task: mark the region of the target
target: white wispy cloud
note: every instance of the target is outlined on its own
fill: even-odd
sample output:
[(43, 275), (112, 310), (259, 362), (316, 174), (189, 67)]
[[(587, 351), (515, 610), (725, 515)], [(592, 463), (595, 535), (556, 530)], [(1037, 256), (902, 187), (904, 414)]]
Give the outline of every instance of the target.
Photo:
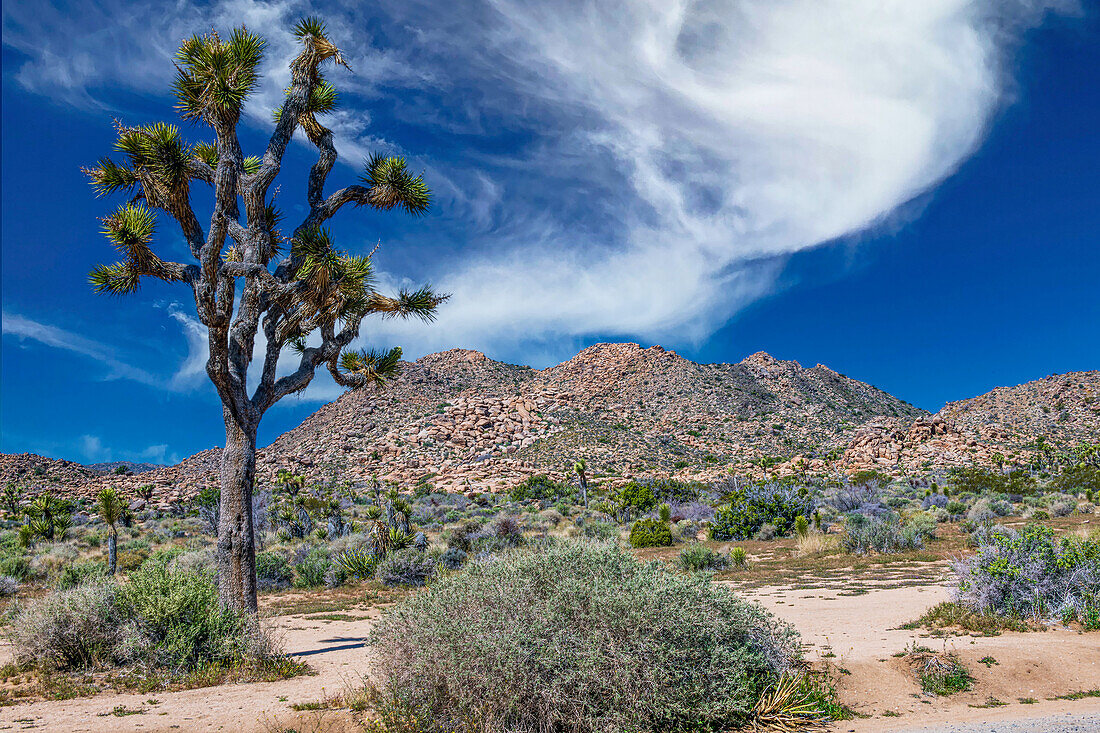
[[(450, 243), (446, 248), (411, 242), (415, 274), (454, 294), (435, 324), (367, 323), (364, 341), (402, 342), (410, 355), (452, 346), (475, 347), (528, 362), (565, 357), (582, 338), (596, 334), (683, 343), (704, 339), (740, 308), (771, 291), (788, 258), (799, 251), (897, 222), (900, 207), (933, 189), (977, 149), (996, 112), (1012, 95), (1012, 54), (1025, 32), (1052, 11), (1073, 11), (1073, 2), (1010, 0), (656, 0), (633, 2), (494, 0), (478, 3), (414, 2), (389, 5), (231, 0), (205, 6), (96, 3), (74, 11), (18, 1), (4, 5), (4, 42), (30, 57), (15, 75), (23, 87), (80, 105), (106, 104), (102, 88), (121, 85), (146, 91), (163, 91), (171, 76), (170, 53), (186, 33), (245, 23), (269, 39), (269, 72), (249, 108), (251, 125), (266, 125), (287, 81), (286, 63), (296, 51), (288, 27), (303, 12), (321, 12), (356, 71), (333, 76), (345, 95), (345, 109), (330, 121), (352, 165), (369, 149), (402, 150), (372, 127), (371, 106), (382, 105), (398, 120), (438, 136), (445, 152), (416, 159), (440, 197), (434, 224)], [(174, 380), (180, 385), (199, 375), (205, 347), (187, 315), (175, 312), (192, 349)]]
[(75, 447), (78, 454), (88, 463), (95, 463), (115, 461), (147, 462), (158, 464), (174, 464), (180, 462), (180, 457), (175, 452), (169, 452), (167, 444), (161, 444), (151, 445), (141, 450), (119, 449), (106, 444), (100, 436), (86, 434), (79, 437)]
[(4, 311), (2, 315), (2, 333), (23, 340), (31, 340), (47, 346), (72, 352), (89, 358), (105, 366), (105, 379), (126, 379), (152, 386), (162, 386), (162, 381), (147, 371), (127, 364), (111, 349), (97, 342), (70, 331)]

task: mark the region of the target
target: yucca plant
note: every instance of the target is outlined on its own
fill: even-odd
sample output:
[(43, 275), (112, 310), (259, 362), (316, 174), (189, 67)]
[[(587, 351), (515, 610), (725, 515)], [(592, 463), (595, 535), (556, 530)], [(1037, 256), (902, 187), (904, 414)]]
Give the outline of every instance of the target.
[(762, 694), (753, 711), (754, 724), (758, 728), (785, 733), (794, 733), (811, 730), (826, 730), (829, 718), (807, 688), (805, 675), (789, 671), (780, 675), (772, 687)]
[[(146, 278), (185, 284), (193, 294), (198, 319), (207, 332), (209, 348), (206, 370), (222, 403), (226, 437), (222, 459), (216, 560), (221, 598), (235, 608), (257, 611), (252, 497), (258, 424), (267, 410), (279, 400), (307, 388), (319, 368), (326, 368), (338, 384), (353, 389), (382, 386), (399, 371), (401, 349), (348, 351), (366, 317), (433, 319), (445, 297), (426, 287), (385, 295), (376, 289), (371, 256), (341, 251), (325, 224), (347, 204), (420, 216), (429, 210), (432, 197), (422, 176), (412, 173), (404, 158), (373, 155), (366, 160), (360, 182), (326, 194), (326, 183), (338, 157), (332, 133), (318, 118), (337, 109), (338, 93), (324, 75), (325, 66), (347, 66), (322, 21), (306, 17), (293, 28), (300, 51), (290, 63), (290, 84), (274, 118), (274, 130), (260, 155), (245, 155), (236, 131), (246, 100), (260, 83), (266, 40), (242, 27), (224, 37), (214, 32), (185, 39), (176, 53), (174, 88), (179, 116), (209, 133), (210, 139), (193, 144), (184, 140), (177, 126), (165, 123), (132, 127), (117, 125), (116, 158), (105, 157), (85, 170), (98, 195), (122, 194), (126, 202), (102, 220), (104, 232), (118, 253), (118, 261), (96, 267), (88, 277), (96, 292), (112, 295), (136, 293)], [(290, 139), (300, 128), (319, 153), (306, 182), (305, 215), (288, 234), (281, 229), (283, 216), (274, 205), (275, 186)], [(181, 230), (192, 261), (169, 262), (153, 250), (162, 221), (174, 221)], [(192, 203), (193, 184), (209, 185), (213, 193), (210, 219), (203, 225)], [(294, 369), (279, 371), (280, 359), (289, 350), (297, 361)], [(257, 353), (257, 335), (262, 327), (264, 347)], [(263, 359), (260, 370), (248, 368), (256, 357)], [(291, 494), (302, 487), (287, 480)]]
[(398, 551), (406, 549), (412, 545), (414, 538), (412, 534), (397, 527), (390, 527), (388, 534), (388, 547), (389, 551)]
[(116, 490), (111, 487), (104, 487), (97, 496), (97, 510), (101, 519), (108, 525), (108, 558), (109, 574), (114, 575), (117, 570), (117, 545), (118, 537), (117, 526), (127, 508)]
[(36, 538), (48, 541), (62, 539), (66, 531), (72, 526), (71, 513), (71, 504), (67, 501), (61, 499), (48, 490), (40, 494), (32, 500), (26, 509), (27, 522), (32, 540)]
[(350, 578), (367, 579), (373, 576), (378, 564), (378, 558), (375, 554), (363, 547), (358, 547), (345, 551), (336, 557), (336, 564), (345, 571)]

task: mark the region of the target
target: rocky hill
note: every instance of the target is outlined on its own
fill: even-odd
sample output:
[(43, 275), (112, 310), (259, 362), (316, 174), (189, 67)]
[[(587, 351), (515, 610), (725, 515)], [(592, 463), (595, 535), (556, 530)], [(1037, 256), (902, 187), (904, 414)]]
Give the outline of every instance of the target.
[(842, 457), (841, 464), (848, 469), (885, 468), (892, 471), (918, 471), (969, 464), (991, 465), (1001, 457), (1010, 462), (1026, 462), (1037, 440), (1042, 438), (1049, 444), (1063, 448), (1100, 441), (1100, 370), (1054, 375), (1012, 387), (999, 387), (981, 396), (949, 403), (934, 416), (909, 423), (893, 420), (874, 420), (859, 430)]
[[(614, 481), (633, 476), (657, 474), (707, 478), (734, 472), (753, 475), (874, 469), (894, 473), (935, 470), (958, 465), (991, 463), (994, 454), (1017, 455), (1039, 435), (1063, 445), (1100, 440), (1100, 371), (1051, 377), (949, 405), (933, 416), (878, 389), (819, 365), (809, 368), (759, 352), (735, 364), (696, 364), (660, 347), (644, 349), (635, 344), (597, 344), (558, 366), (540, 370), (493, 361), (480, 352), (456, 349), (406, 363), (402, 375), (382, 391), (350, 393), (325, 406), (260, 452), (257, 471), (260, 481), (269, 481), (283, 468), (317, 478), (332, 473), (358, 483), (377, 477), (410, 486), (424, 481), (443, 491), (505, 490), (532, 473), (564, 474), (577, 458), (585, 458), (592, 474)], [(78, 464), (68, 464), (61, 482), (89, 493), (105, 482), (126, 486), (154, 483), (161, 502), (176, 501), (215, 481), (219, 451), (213, 448), (174, 465), (127, 477), (94, 477)]]

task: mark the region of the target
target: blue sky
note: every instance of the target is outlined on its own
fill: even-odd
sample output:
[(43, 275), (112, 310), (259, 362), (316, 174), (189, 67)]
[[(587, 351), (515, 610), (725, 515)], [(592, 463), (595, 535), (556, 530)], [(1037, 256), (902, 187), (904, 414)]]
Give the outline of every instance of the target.
[[(660, 343), (698, 361), (735, 361), (759, 349), (809, 365), (819, 362), (927, 408), (1050, 373), (1100, 368), (1100, 139), (1100, 12), (1086, 4), (1016, 0), (929, 0), (919, 3), (736, 0), (689, 3), (496, 2), (371, 4), (324, 2), (123, 3), (5, 3), (3, 7), (3, 452), (29, 451), (81, 461), (121, 459), (172, 461), (221, 442), (218, 402), (202, 371), (204, 344), (182, 289), (153, 283), (121, 302), (94, 296), (84, 280), (89, 269), (111, 255), (96, 222), (114, 203), (95, 197), (78, 169), (111, 151), (113, 117), (132, 124), (172, 118), (171, 53), (184, 34), (243, 23), (269, 38), (268, 76), (250, 104), (241, 137), (254, 151), (263, 145), (294, 47), (287, 30), (303, 12), (321, 12), (353, 68), (330, 74), (342, 95), (342, 109), (330, 119), (342, 157), (331, 185), (351, 182), (366, 152), (404, 153), (437, 193), (433, 214), (423, 219), (347, 210), (333, 224), (342, 246), (362, 251), (383, 242), (376, 261), (388, 285), (428, 280), (455, 294), (433, 327), (365, 323), (363, 344), (404, 346), (409, 357), (456, 346), (482, 349), (495, 358), (542, 367), (603, 339)], [(301, 398), (275, 406), (264, 418), (260, 441), (267, 442), (340, 392), (320, 376)], [(292, 147), (280, 181), (280, 204), (293, 219), (313, 153), (301, 143)], [(181, 239), (165, 222), (158, 242), (166, 257), (185, 258)], [(190, 140), (208, 139), (200, 127), (182, 126)]]

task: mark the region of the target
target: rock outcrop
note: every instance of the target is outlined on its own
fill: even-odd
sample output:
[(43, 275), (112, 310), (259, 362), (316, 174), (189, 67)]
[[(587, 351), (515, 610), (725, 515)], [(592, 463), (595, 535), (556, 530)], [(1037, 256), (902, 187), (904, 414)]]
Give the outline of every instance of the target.
[[(402, 375), (381, 391), (350, 393), (323, 407), (259, 452), (257, 474), (260, 482), (272, 481), (280, 468), (318, 478), (333, 475), (356, 483), (377, 478), (408, 486), (426, 482), (441, 490), (472, 492), (503, 490), (537, 472), (563, 476), (576, 459), (585, 458), (591, 474), (613, 482), (636, 476), (661, 474), (706, 479), (734, 472), (752, 476), (873, 469), (895, 474), (991, 463), (998, 452), (1012, 461), (1039, 435), (1063, 445), (1100, 440), (1100, 371), (1061, 375), (950, 404), (933, 416), (872, 386), (844, 376), (820, 364), (811, 369), (758, 352), (735, 364), (696, 364), (664, 348), (621, 344), (595, 344), (560, 365), (541, 370), (494, 361), (479, 352), (456, 348), (404, 364)], [(186, 499), (204, 486), (215, 484), (219, 450), (210, 448), (176, 465), (129, 476), (98, 476), (79, 464), (27, 456), (3, 456), (3, 479), (59, 486), (90, 495), (107, 482), (130, 490), (151, 483), (160, 504)]]

